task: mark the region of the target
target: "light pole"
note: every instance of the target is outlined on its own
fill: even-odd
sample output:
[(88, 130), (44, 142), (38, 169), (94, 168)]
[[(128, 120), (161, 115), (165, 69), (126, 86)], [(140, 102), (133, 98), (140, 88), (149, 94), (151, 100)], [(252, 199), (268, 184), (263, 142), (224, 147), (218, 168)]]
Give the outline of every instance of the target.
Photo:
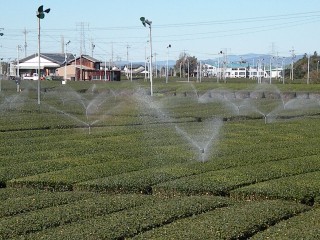
[(1, 63), (0, 67), (1, 65), (0, 70), (1, 68), (0, 75), (1, 75), (0, 82), (0, 93), (1, 91), (1, 82), (3, 77), (3, 73), (2, 62), (3, 58), (0, 58), (0, 65)]
[(269, 69), (270, 73), (269, 76), (269, 84), (272, 84), (272, 57), (270, 57), (270, 62)]
[(21, 47), (19, 44), (17, 47), (17, 74), (16, 74), (19, 78), (20, 76), (20, 71), (19, 60), (20, 60), (19, 57), (20, 59), (19, 51), (23, 49)]
[(38, 105), (40, 105), (40, 20), (44, 18), (45, 17), (45, 13), (49, 13), (50, 12), (50, 8), (43, 10), (43, 5), (42, 5), (38, 8), (37, 13), (37, 15), (36, 15), (38, 19)]
[(77, 80), (77, 65), (76, 54), (73, 55), (75, 60), (74, 68), (75, 78), (74, 78), (76, 82)]
[(282, 64), (282, 79), (283, 77), (282, 81), (283, 79), (282, 83), (285, 84), (285, 57), (283, 57)]
[(67, 80), (67, 47), (70, 43), (71, 42), (70, 40), (64, 45), (66, 46), (65, 49), (65, 60), (64, 75), (64, 81), (63, 79), (62, 84), (66, 84)]
[(153, 88), (152, 71), (152, 29), (151, 24), (152, 26), (152, 21), (150, 21), (147, 19), (144, 18), (146, 17), (141, 17), (140, 19), (143, 25), (146, 27), (147, 24), (149, 26), (150, 34), (150, 71), (149, 69), (150, 73), (150, 78), (151, 92), (151, 96), (153, 96)]
[[(1, 58), (1, 73), (0, 74), (3, 75), (2, 72), (3, 72), (2, 67), (2, 62), (3, 58)], [(0, 93), (1, 91), (1, 85), (2, 77), (1, 75), (0, 82)], [(1, 32), (0, 31), (0, 36), (1, 36), (5, 35)], [(3, 28), (0, 28), (0, 30), (3, 30)]]
[(191, 59), (187, 58), (188, 64), (188, 76), (187, 77), (189, 83), (190, 81), (190, 60)]
[(169, 74), (168, 70), (169, 72), (169, 67), (168, 63), (169, 59), (169, 48), (171, 48), (171, 44), (170, 43), (167, 47), (167, 59), (166, 74), (166, 83), (168, 83), (168, 78)]
[(310, 80), (310, 54), (308, 54), (307, 69), (307, 84), (309, 84)]

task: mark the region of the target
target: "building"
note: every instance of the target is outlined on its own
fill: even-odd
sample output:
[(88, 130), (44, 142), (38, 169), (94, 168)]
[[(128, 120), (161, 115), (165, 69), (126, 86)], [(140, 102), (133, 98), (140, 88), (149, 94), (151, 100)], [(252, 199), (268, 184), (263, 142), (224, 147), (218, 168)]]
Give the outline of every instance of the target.
[[(112, 70), (107, 69), (106, 67), (102, 68), (100, 60), (93, 58), (87, 55), (82, 55), (78, 57), (70, 53), (65, 54), (63, 53), (40, 53), (40, 76), (43, 78), (51, 77), (52, 78), (72, 80), (97, 80), (120, 81), (121, 71), (116, 69)], [(38, 72), (39, 67), (39, 63), (38, 54), (34, 54), (20, 60), (16, 65), (15, 68), (17, 75), (22, 76), (32, 76), (33, 74)]]
[[(41, 53), (40, 56), (40, 72), (41, 72), (40, 76), (54, 76), (56, 73), (56, 69), (64, 65), (65, 61), (65, 54), (49, 53)], [(37, 73), (39, 68), (39, 61), (38, 54), (33, 54), (29, 56), (20, 60), (15, 66), (17, 74), (15, 75), (26, 76), (31, 76), (35, 73)], [(70, 54), (67, 54), (67, 60), (70, 59), (74, 55)]]

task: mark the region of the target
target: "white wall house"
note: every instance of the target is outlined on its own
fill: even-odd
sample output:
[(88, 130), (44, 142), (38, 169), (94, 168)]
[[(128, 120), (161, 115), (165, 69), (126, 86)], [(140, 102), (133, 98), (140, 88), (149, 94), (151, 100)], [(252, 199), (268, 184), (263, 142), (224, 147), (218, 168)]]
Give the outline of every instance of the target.
[[(252, 79), (261, 78), (269, 78), (270, 76), (270, 69), (266, 67), (262, 68), (263, 67), (252, 67), (248, 68), (243, 66), (237, 67), (218, 67), (208, 64), (203, 64), (202, 71), (202, 76), (207, 77), (218, 77), (222, 79), (225, 78), (248, 78)], [(272, 68), (271, 71), (271, 77), (274, 78), (282, 78), (283, 70), (282, 68)]]
[(209, 64), (203, 64), (202, 67), (202, 76), (207, 77), (211, 77), (216, 76), (217, 72), (217, 67), (214, 66)]
[(260, 68), (254, 68), (250, 67), (248, 72), (249, 74), (249, 76), (247, 76), (251, 79), (260, 78), (265, 78), (269, 77), (269, 75), (264, 69)]
[(229, 68), (228, 71), (230, 72), (229, 75), (230, 78), (246, 78), (247, 76), (246, 72), (247, 72), (246, 68), (244, 67), (240, 67), (236, 68)]

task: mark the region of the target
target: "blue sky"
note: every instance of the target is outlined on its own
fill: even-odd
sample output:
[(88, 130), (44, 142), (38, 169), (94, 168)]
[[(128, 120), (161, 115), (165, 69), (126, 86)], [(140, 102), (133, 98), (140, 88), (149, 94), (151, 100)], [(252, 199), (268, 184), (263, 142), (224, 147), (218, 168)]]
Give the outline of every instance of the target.
[[(227, 1), (205, 0), (186, 0), (182, 1), (174, 0), (149, 1), (135, 0), (124, 0), (120, 1), (98, 0), (91, 1), (77, 0), (11, 0), (2, 5), (0, 19), (0, 32), (5, 33), (0, 38), (0, 58), (7, 59), (17, 59), (17, 46), (21, 45), (22, 49), (19, 53), (20, 58), (25, 56), (25, 36), (23, 32), (26, 30), (27, 56), (37, 52), (37, 42), (38, 24), (36, 16), (36, 9), (41, 5), (52, 10), (41, 22), (41, 52), (62, 52), (62, 38), (66, 42), (70, 40), (67, 51), (79, 55), (81, 42), (83, 53), (92, 55), (91, 46), (95, 45), (93, 56), (102, 60), (118, 60), (143, 61), (148, 50), (149, 29), (144, 27), (139, 20), (142, 15), (152, 21), (152, 36), (153, 50), (158, 61), (167, 59), (167, 45), (172, 44), (169, 51), (170, 59), (176, 60), (181, 53), (185, 52), (200, 59), (215, 58), (220, 50), (232, 54), (240, 55), (248, 53), (267, 54), (273, 53), (282, 56), (290, 56), (290, 50), (294, 48), (296, 54), (319, 52), (320, 42), (319, 26), (320, 22), (320, 0), (231, 0)], [(80, 40), (82, 35), (84, 41)]]

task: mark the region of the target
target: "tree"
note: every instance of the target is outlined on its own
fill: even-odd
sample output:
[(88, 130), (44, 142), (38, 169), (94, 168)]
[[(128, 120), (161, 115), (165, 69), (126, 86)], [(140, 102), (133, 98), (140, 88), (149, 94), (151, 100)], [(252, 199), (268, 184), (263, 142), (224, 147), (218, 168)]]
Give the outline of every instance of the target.
[[(189, 75), (193, 75), (192, 74), (197, 68), (197, 59), (195, 56), (191, 57), (191, 56), (184, 52), (182, 53), (181, 53), (178, 60), (176, 61), (175, 68), (179, 70), (180, 74), (180, 76), (185, 76), (188, 72), (188, 62), (189, 64)], [(180, 70), (180, 65), (181, 67), (181, 73)]]
[(313, 57), (316, 58), (318, 57), (317, 51), (314, 51), (314, 53)]

